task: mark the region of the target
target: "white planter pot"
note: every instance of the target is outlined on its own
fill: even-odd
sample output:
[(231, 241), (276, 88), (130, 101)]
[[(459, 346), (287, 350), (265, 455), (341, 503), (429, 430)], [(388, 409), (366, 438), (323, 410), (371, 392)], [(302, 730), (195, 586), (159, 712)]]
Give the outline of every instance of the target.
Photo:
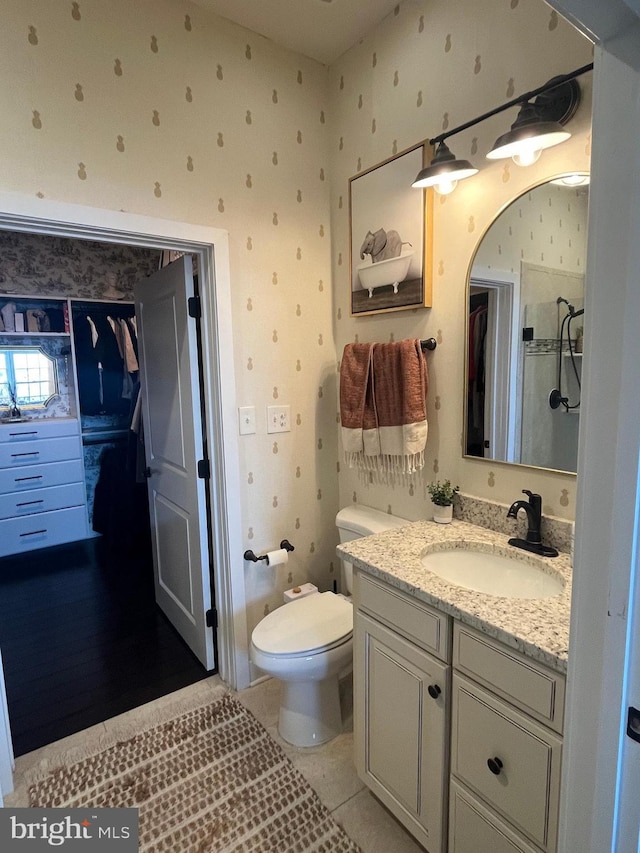
[(452, 521), (453, 513), (453, 505), (443, 506), (433, 504), (433, 519), (436, 523), (447, 524)]

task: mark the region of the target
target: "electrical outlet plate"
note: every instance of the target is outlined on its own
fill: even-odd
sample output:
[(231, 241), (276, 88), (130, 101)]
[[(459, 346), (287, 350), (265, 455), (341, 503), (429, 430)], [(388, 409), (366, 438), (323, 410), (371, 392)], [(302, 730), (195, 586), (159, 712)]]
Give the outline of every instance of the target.
[(256, 415), (255, 406), (238, 407), (239, 427), (239, 434), (243, 435), (256, 434)]
[(290, 431), (290, 405), (284, 405), (280, 406), (267, 406), (267, 433), (280, 433)]

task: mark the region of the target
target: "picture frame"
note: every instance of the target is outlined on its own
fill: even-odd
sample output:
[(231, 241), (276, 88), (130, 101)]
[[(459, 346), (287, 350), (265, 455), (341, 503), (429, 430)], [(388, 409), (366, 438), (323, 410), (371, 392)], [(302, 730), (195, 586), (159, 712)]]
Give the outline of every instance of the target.
[(433, 191), (412, 188), (413, 181), (424, 166), (428, 143), (421, 142), (356, 175), (349, 179), (350, 269), (349, 279), (351, 316), (360, 316), (418, 308), (432, 307), (433, 240)]

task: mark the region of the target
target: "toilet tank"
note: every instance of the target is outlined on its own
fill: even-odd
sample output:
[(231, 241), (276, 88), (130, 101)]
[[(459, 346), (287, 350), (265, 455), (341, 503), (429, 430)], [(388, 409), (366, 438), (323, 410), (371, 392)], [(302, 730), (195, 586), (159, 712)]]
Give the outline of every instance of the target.
[[(356, 503), (342, 509), (338, 513), (336, 517), (336, 524), (339, 531), (340, 543), (345, 543), (369, 535), (409, 524), (409, 520)], [(343, 592), (352, 593), (352, 564), (342, 559)]]

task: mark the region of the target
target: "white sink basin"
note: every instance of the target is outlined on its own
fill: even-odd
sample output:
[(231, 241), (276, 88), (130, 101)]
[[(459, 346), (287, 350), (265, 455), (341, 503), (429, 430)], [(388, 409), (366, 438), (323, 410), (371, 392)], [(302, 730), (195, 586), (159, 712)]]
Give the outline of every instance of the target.
[(468, 589), (491, 595), (511, 598), (530, 599), (538, 599), (551, 597), (563, 592), (564, 582), (560, 575), (550, 574), (541, 567), (500, 555), (483, 552), (462, 549), (429, 553), (421, 559), (425, 568), (449, 583)]

